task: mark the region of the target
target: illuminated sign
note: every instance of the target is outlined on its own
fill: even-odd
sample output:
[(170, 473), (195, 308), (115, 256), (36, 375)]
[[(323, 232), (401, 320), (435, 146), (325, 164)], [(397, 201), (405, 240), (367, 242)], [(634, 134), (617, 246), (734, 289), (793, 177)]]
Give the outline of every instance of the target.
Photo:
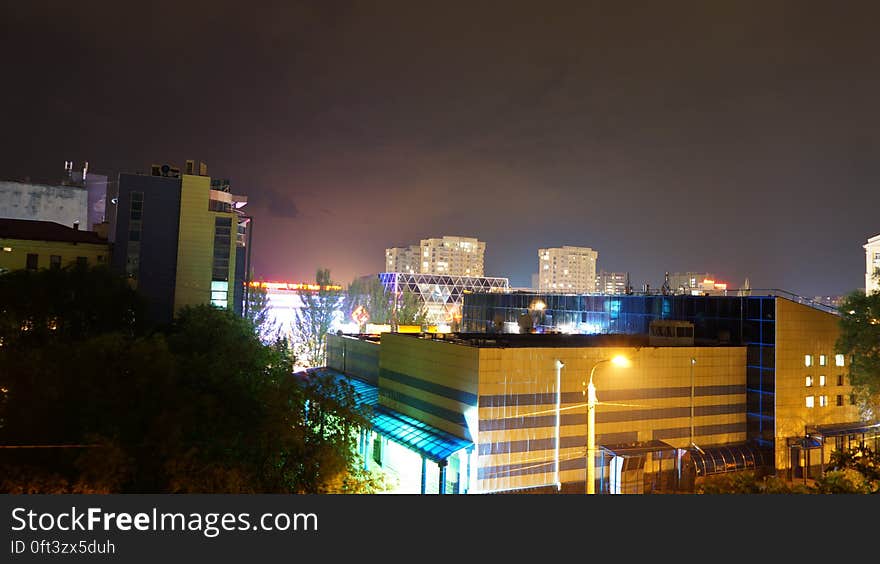
[(311, 291), (313, 292), (322, 291), (340, 291), (344, 288), (338, 285), (329, 285), (321, 286), (316, 284), (300, 283), (278, 282), (261, 282), (251, 281), (248, 286), (255, 288), (263, 288), (269, 290)]
[(360, 325), (366, 324), (369, 319), (369, 315), (367, 311), (363, 305), (359, 305), (351, 314), (351, 319)]

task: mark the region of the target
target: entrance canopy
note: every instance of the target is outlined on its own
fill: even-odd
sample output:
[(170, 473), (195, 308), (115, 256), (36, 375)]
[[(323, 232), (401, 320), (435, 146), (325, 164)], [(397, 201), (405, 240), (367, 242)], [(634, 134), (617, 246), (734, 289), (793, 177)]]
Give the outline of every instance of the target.
[(311, 374), (334, 377), (337, 381), (342, 381), (352, 386), (359, 406), (366, 405), (371, 408), (371, 422), (373, 431), (407, 448), (436, 463), (441, 463), (460, 450), (473, 447), (473, 442), (461, 438), (414, 418), (381, 405), (378, 401), (378, 388), (374, 385), (332, 369), (322, 367), (308, 370), (296, 375), (306, 378)]

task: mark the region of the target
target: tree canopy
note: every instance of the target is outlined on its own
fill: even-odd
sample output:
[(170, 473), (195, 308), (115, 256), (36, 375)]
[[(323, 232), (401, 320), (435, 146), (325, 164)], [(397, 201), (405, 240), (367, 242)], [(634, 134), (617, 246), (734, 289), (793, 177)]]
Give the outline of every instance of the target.
[[(292, 374), (293, 357), (285, 341), (264, 345), (251, 321), (210, 305), (181, 309), (171, 326), (153, 332), (139, 331), (127, 285), (118, 285), (102, 270), (85, 270), (81, 272), (12, 274), (0, 276), (0, 290), (14, 286), (23, 305), (13, 307), (8, 299), (1, 300), (4, 344), (0, 350), (0, 445), (63, 446), (75, 448), (4, 449), (0, 463), (0, 491), (65, 492), (204, 492), (209, 493), (362, 491), (370, 485), (357, 459), (354, 428), (369, 425), (346, 385), (312, 375), (305, 380)], [(98, 291), (84, 291), (90, 286), (118, 293), (109, 297)], [(57, 329), (43, 329), (47, 319), (52, 319)], [(22, 330), (21, 319), (31, 320), (31, 328)], [(83, 287), (67, 287), (72, 278)]]
[(854, 292), (847, 296), (839, 307), (840, 319), (840, 334), (836, 344), (837, 352), (845, 355), (849, 360), (849, 377), (859, 399), (865, 417), (870, 419), (876, 416), (877, 408), (880, 404), (880, 293), (866, 294), (862, 292)]
[(326, 362), (326, 336), (332, 328), (334, 322), (341, 313), (343, 305), (343, 292), (329, 288), (336, 285), (331, 280), (329, 269), (319, 268), (316, 274), (316, 283), (321, 289), (314, 292), (301, 292), (302, 307), (296, 310), (293, 329), (294, 348), (298, 365), (307, 368), (324, 366)]

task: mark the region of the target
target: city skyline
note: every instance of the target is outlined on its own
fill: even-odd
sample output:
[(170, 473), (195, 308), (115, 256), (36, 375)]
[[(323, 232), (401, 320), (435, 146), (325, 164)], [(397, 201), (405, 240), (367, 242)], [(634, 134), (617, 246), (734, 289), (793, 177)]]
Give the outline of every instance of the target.
[[(529, 286), (538, 248), (568, 245), (596, 248), (601, 270), (630, 273), (632, 287), (660, 287), (664, 272), (714, 272), (731, 287), (780, 288), (805, 296), (840, 295), (864, 286), (864, 243), (879, 232), (880, 118), (874, 107), (879, 91), (875, 6), (825, 6), (802, 2), (772, 2), (759, 7), (697, 3), (629, 6), (560, 3), (537, 18), (530, 3), (441, 7), (389, 2), (374, 6), (293, 2), (258, 9), (221, 2), (208, 14), (186, 2), (158, 6), (150, 13), (108, 2), (81, 6), (9, 5), (2, 10), (10, 26), (3, 38), (5, 74), (28, 87), (3, 89), (3, 105), (16, 109), (6, 122), (7, 137), (17, 142), (0, 155), (1, 179), (57, 180), (67, 159), (116, 181), (118, 172), (149, 172), (150, 164), (200, 159), (252, 200), (255, 275), (264, 279), (312, 280), (317, 267), (327, 267), (339, 283), (382, 271), (383, 249), (445, 234), (473, 236), (486, 243), (485, 276), (508, 276), (513, 287)], [(41, 49), (21, 50), (38, 36)]]

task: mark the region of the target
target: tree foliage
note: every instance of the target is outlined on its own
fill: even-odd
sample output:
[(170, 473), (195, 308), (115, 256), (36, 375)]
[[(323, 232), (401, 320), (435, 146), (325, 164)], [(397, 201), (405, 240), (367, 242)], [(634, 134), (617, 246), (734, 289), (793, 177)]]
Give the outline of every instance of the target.
[(412, 292), (408, 287), (399, 292), (398, 302), (397, 319), (398, 325), (425, 325), (427, 321), (427, 311), (419, 296)]
[(848, 357), (850, 366), (849, 373), (850, 380), (855, 390), (865, 418), (871, 419), (880, 405), (880, 293), (866, 294), (862, 292), (854, 292), (847, 296), (839, 307), (840, 317), (840, 334), (836, 344), (836, 351)]
[(824, 474), (813, 481), (809, 485), (796, 482), (789, 482), (777, 476), (760, 476), (753, 472), (737, 472), (717, 475), (705, 478), (697, 489), (697, 493), (714, 494), (859, 494), (880, 493), (880, 455), (863, 445), (855, 448), (833, 451)]
[[(371, 479), (360, 470), (353, 429), (367, 425), (366, 414), (355, 404), (353, 394), (345, 385), (317, 377), (304, 380), (292, 375), (292, 354), (284, 341), (266, 346), (256, 334), (252, 323), (227, 311), (207, 305), (182, 309), (171, 326), (150, 334), (132, 331), (129, 315), (100, 314), (98, 321), (82, 322), (104, 297), (95, 292), (67, 302), (69, 308), (56, 310), (43, 303), (31, 312), (24, 308), (3, 311), (6, 330), (16, 325), (8, 321), (23, 313), (36, 324), (49, 310), (61, 327), (79, 327), (78, 331), (55, 329), (36, 339), (31, 330), (8, 331), (0, 356), (0, 445), (78, 445), (63, 449), (3, 449), (0, 461), (0, 491), (42, 493), (158, 492), (203, 492), (207, 493), (369, 491)], [(26, 286), (18, 286), (23, 303), (39, 303)], [(31, 284), (41, 296), (53, 287)], [(92, 272), (92, 282), (104, 280), (105, 273)], [(0, 286), (20, 282), (2, 275)], [(63, 294), (66, 288), (57, 285), (53, 290)], [(66, 277), (52, 278), (66, 284)]]
[[(395, 315), (393, 292), (388, 290), (377, 277), (362, 278), (354, 279), (349, 286), (346, 294), (344, 311), (348, 319), (358, 306), (364, 307), (369, 317), (369, 323), (380, 324), (392, 324)], [(426, 325), (427, 317), (426, 310), (422, 301), (419, 296), (408, 288), (403, 288), (398, 293), (396, 317), (398, 325)]]
[(330, 270), (321, 268), (316, 272), (316, 284), (322, 288), (317, 292), (301, 292), (302, 306), (296, 312), (293, 329), (293, 336), (295, 352), (299, 365), (306, 367), (318, 367), (326, 365), (326, 337), (337, 317), (342, 311), (344, 294), (340, 291), (329, 289), (328, 286), (334, 285), (330, 277)]
[(264, 287), (248, 287), (244, 310), (244, 317), (252, 323), (258, 335), (264, 343), (270, 343), (280, 339), (280, 328), (276, 326), (271, 314), (268, 292)]

